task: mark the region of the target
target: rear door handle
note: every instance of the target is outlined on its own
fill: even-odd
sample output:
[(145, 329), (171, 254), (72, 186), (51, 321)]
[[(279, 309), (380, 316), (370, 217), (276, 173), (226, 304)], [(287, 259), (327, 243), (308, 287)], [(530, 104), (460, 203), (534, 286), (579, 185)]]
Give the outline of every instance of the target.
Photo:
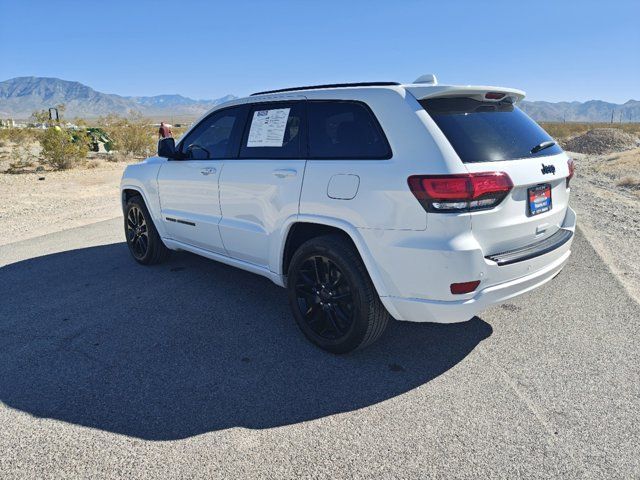
[(216, 168), (211, 167), (209, 168), (205, 168), (201, 170), (201, 174), (204, 175), (208, 175), (217, 173), (216, 172)]
[(293, 169), (279, 169), (273, 171), (273, 175), (279, 178), (287, 178), (294, 177), (297, 175), (297, 171)]

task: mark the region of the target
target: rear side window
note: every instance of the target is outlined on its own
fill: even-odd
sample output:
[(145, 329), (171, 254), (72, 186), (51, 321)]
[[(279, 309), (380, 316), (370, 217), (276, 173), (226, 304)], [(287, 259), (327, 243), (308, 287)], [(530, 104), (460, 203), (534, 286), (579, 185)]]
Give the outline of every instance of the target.
[(243, 106), (238, 106), (215, 112), (203, 120), (188, 135), (180, 144), (180, 152), (185, 159), (199, 160), (232, 158), (236, 155), (245, 120), (247, 108)]
[(483, 102), (469, 98), (457, 97), (428, 99), (419, 102), (429, 114), (449, 141), (464, 163), (483, 162), (532, 158), (553, 155), (562, 152), (561, 148), (555, 144), (541, 149), (545, 142), (553, 142), (552, 138), (535, 122), (517, 107), (510, 103)]
[(371, 159), (390, 158), (390, 149), (386, 139), (377, 121), (368, 107), (359, 102), (329, 101), (310, 101), (307, 105), (307, 110), (309, 130), (309, 158), (322, 159)]
[(303, 144), (304, 106), (302, 102), (287, 102), (281, 103), (255, 104), (251, 109), (244, 132), (240, 154), (240, 158), (269, 159), (303, 158)]

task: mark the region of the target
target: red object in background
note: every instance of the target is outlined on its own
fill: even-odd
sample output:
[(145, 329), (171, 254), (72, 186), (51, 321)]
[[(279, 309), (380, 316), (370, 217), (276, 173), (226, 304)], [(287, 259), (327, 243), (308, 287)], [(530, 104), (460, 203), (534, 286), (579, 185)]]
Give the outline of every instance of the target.
[(161, 124), (158, 133), (161, 139), (162, 138), (167, 138), (172, 137), (172, 132), (170, 128), (162, 123)]

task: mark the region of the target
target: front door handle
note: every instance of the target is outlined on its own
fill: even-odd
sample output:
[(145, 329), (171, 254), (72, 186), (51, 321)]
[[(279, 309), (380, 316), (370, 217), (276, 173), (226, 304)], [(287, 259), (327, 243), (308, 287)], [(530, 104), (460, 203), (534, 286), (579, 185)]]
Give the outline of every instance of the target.
[(211, 167), (209, 168), (205, 168), (201, 170), (201, 174), (204, 175), (208, 175), (217, 173), (216, 172), (216, 168)]
[(297, 171), (293, 169), (279, 169), (273, 171), (273, 175), (279, 178), (287, 178), (294, 177), (297, 175)]

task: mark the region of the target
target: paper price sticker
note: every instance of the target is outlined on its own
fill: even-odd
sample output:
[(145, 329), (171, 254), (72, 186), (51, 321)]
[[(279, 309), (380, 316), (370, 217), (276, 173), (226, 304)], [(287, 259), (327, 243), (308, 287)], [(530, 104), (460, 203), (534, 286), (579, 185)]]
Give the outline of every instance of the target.
[(283, 108), (281, 109), (260, 110), (254, 112), (247, 142), (247, 147), (283, 147), (284, 135), (291, 108)]

